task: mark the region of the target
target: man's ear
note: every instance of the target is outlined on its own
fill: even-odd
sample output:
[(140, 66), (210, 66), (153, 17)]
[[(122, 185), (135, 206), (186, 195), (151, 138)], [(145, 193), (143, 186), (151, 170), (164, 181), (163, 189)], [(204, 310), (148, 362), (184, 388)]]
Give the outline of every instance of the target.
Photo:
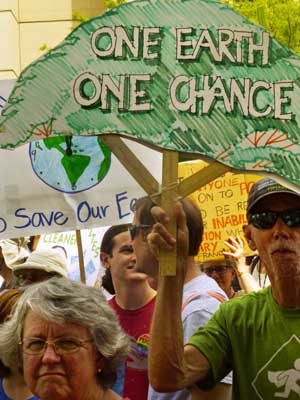
[(100, 252), (100, 259), (101, 263), (104, 268), (109, 268), (110, 266), (109, 261), (110, 255), (104, 252)]
[(255, 242), (253, 238), (252, 226), (250, 225), (243, 225), (243, 230), (245, 238), (247, 241), (248, 245), (251, 250), (257, 250), (257, 248)]

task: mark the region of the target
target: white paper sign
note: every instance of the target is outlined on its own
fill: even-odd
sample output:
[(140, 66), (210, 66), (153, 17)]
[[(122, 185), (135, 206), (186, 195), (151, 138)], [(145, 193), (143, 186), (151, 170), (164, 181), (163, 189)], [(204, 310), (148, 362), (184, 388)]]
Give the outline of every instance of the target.
[[(86, 284), (93, 286), (97, 278), (101, 280), (104, 270), (100, 262), (100, 246), (104, 233), (110, 227), (103, 227), (101, 228), (82, 230), (81, 233), (86, 280)], [(42, 249), (56, 248), (59, 251), (66, 255), (68, 263), (68, 278), (79, 281), (80, 279), (80, 274), (78, 254), (75, 231), (68, 231), (66, 232), (45, 234), (40, 237), (37, 248)]]
[[(71, 143), (63, 138), (55, 138), (51, 141), (39, 141), (24, 145), (12, 151), (0, 149), (0, 239), (11, 238), (55, 232), (60, 232), (78, 229), (87, 229), (124, 223), (132, 221), (134, 201), (145, 194), (143, 190), (115, 157), (99, 141), (99, 137), (72, 137)], [(161, 154), (133, 141), (124, 140), (130, 148), (157, 180), (161, 183)], [(6, 99), (12, 86), (7, 85), (7, 81), (0, 81), (0, 95), (2, 99)], [(50, 128), (41, 126), (41, 130)], [(71, 149), (72, 154), (67, 153)]]

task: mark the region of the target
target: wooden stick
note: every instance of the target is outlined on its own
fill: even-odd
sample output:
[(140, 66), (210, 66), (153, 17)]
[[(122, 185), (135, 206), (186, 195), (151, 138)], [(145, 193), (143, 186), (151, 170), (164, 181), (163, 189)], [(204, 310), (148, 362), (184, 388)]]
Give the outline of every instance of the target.
[(218, 177), (231, 170), (231, 168), (215, 160), (213, 163), (181, 181), (178, 186), (178, 195), (181, 197), (185, 197), (197, 190), (201, 187), (212, 181)]
[(127, 170), (144, 190), (148, 194), (159, 193), (160, 185), (152, 175), (126, 144), (121, 139), (121, 138), (115, 135), (110, 135), (108, 136), (101, 136), (101, 140), (110, 148), (113, 153)]
[(80, 230), (76, 230), (76, 239), (78, 254), (79, 261), (80, 275), (80, 279), (82, 283), (86, 283), (86, 279), (84, 263), (83, 252), (82, 245), (81, 234)]
[(31, 248), (32, 246), (31, 251), (35, 251), (37, 248), (41, 235), (38, 235), (34, 236), (33, 242)]
[[(163, 177), (161, 199), (161, 205), (163, 209), (167, 211), (170, 217), (170, 222), (168, 225), (169, 230), (176, 238), (176, 221), (173, 213), (174, 207), (174, 202), (177, 197), (177, 193), (178, 167), (178, 152), (166, 150), (163, 153)], [(172, 253), (163, 251), (161, 251), (159, 256), (160, 270), (160, 276), (176, 276), (176, 247)]]

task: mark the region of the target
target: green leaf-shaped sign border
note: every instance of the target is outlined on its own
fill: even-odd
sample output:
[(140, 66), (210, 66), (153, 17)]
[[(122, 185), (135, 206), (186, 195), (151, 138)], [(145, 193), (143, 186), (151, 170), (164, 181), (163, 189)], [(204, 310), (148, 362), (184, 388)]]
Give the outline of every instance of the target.
[(278, 43), (260, 27), (251, 23), (233, 10), (221, 3), (205, 0), (160, 0), (154, 1), (137, 1), (125, 4), (79, 26), (58, 46), (36, 61), (23, 71), (3, 112), (0, 127), (0, 147), (11, 148), (26, 142), (55, 135), (84, 135), (115, 134), (127, 136), (160, 148), (199, 154), (215, 159), (240, 170), (265, 171), (280, 175), (296, 184), (300, 185), (299, 108), (299, 60), (292, 51)]

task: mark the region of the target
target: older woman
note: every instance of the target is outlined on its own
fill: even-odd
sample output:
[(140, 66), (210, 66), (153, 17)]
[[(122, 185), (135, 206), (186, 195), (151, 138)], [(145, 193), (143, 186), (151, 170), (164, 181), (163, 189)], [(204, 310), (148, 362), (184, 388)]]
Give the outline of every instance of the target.
[(201, 265), (201, 268), (207, 275), (215, 280), (228, 297), (230, 299), (236, 296), (242, 295), (244, 293), (241, 291), (235, 292), (232, 286), (233, 281), (235, 278), (236, 274), (235, 270), (228, 259), (227, 257), (222, 259), (218, 259), (207, 261)]
[(8, 366), (17, 365), (23, 369), (25, 381), (32, 392), (42, 400), (116, 400), (121, 398), (109, 389), (115, 379), (117, 368), (126, 356), (129, 344), (129, 339), (121, 329), (113, 312), (99, 290), (62, 278), (53, 278), (47, 281), (29, 287), (18, 301), (16, 309), (11, 319), (0, 327), (0, 353), (4, 364)]

